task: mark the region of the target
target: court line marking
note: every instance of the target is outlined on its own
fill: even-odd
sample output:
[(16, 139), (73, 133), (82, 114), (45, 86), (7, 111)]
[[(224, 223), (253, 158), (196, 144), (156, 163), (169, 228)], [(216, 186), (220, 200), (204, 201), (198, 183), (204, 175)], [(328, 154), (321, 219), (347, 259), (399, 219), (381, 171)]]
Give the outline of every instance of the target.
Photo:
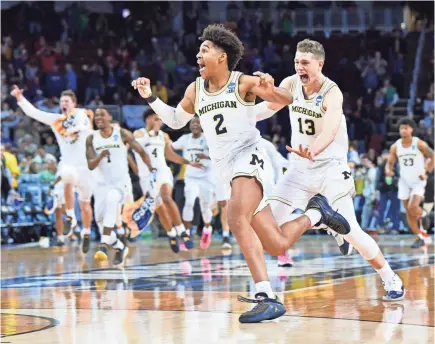
[(7, 337), (11, 337), (13, 336), (26, 334), (36, 332), (42, 331), (59, 325), (60, 323), (59, 321), (53, 318), (41, 316), (13, 313), (0, 313), (2, 315), (12, 315), (29, 317), (42, 319), (50, 321), (48, 325), (38, 329), (23, 332), (11, 334), (1, 335), (1, 338)]

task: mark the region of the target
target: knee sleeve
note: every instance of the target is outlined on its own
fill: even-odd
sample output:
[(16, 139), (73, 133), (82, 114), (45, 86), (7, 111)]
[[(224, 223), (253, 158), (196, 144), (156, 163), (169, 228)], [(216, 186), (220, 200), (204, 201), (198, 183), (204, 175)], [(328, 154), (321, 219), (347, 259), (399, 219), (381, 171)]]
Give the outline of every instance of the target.
[(122, 198), (120, 191), (115, 189), (111, 189), (107, 194), (106, 198), (103, 225), (105, 226), (103, 227), (111, 228), (115, 227), (116, 222), (118, 214), (118, 207)]
[(183, 208), (182, 217), (184, 221), (190, 222), (193, 220), (194, 214), (194, 203), (189, 203), (188, 204), (187, 199)]
[(212, 212), (209, 203), (201, 202), (200, 206), (201, 210), (202, 218), (205, 224), (206, 223), (210, 223), (212, 218)]
[(269, 205), (270, 203), (272, 213), (278, 225), (281, 226), (285, 223), (293, 220), (300, 216), (300, 214), (292, 214), (295, 209), (290, 203), (286, 203), (278, 200), (273, 199), (269, 199)]
[(346, 218), (350, 225), (351, 229), (350, 233), (344, 236), (345, 239), (358, 250), (362, 257), (367, 260), (371, 260), (375, 258), (379, 251), (379, 247), (373, 238), (361, 229), (360, 225), (357, 221), (355, 213), (351, 196), (348, 195), (335, 201), (332, 205), (333, 209), (337, 210), (340, 214)]

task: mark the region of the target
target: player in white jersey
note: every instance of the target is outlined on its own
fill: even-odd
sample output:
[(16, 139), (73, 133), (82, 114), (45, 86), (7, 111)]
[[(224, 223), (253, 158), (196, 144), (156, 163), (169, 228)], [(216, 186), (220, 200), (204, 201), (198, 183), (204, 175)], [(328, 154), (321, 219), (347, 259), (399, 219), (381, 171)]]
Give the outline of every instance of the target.
[(172, 147), (176, 150), (182, 150), (184, 158), (192, 162), (201, 162), (204, 167), (200, 169), (187, 165), (184, 175), (184, 179), (185, 185), (184, 190), (185, 202), (182, 214), (183, 220), (186, 228), (190, 229), (194, 214), (194, 207), (196, 198), (199, 198), (202, 217), (204, 224), (200, 245), (201, 249), (207, 249), (210, 245), (212, 234), (211, 219), (212, 221), (212, 211), (211, 209), (215, 187), (215, 182), (207, 144), (201, 128), (199, 117), (194, 117), (190, 122), (190, 127), (191, 133), (183, 135), (176, 141), (172, 143)]
[[(383, 301), (396, 301), (404, 298), (405, 292), (401, 279), (394, 273), (374, 240), (362, 230), (356, 219), (352, 198), (354, 191), (354, 182), (347, 164), (347, 154), (348, 140), (346, 122), (342, 109), (343, 94), (335, 83), (322, 74), (325, 56), (323, 46), (318, 42), (307, 39), (298, 43), (295, 58), (295, 69), (297, 74), (286, 78), (282, 81), (280, 87), (287, 89), (291, 97), (289, 108), (292, 131), (291, 143), (293, 148), (287, 147), (291, 154), (291, 167), (278, 183), (270, 200), (273, 213), (278, 223), (282, 224), (299, 215), (290, 215), (294, 209), (301, 208), (303, 209), (312, 195), (319, 192), (326, 196), (334, 209), (345, 217), (350, 224), (352, 230), (344, 236), (376, 270), (381, 276), (386, 292)], [(284, 106), (265, 102), (256, 106), (258, 120), (270, 117)]]
[(74, 92), (68, 90), (62, 92), (60, 100), (61, 111), (61, 115), (41, 111), (37, 109), (21, 94), (24, 92), (15, 85), (10, 95), (15, 97), (20, 107), (26, 115), (40, 122), (50, 126), (55, 135), (60, 148), (61, 158), (61, 166), (60, 175), (64, 184), (65, 210), (67, 216), (64, 225), (63, 234), (69, 236), (73, 234), (73, 229), (77, 224), (76, 217), (74, 211), (74, 186), (77, 190), (79, 195), (80, 206), (83, 224), (82, 236), (87, 240), (89, 239), (90, 229), (92, 217), (92, 210), (90, 205), (90, 201), (92, 194), (93, 176), (87, 166), (85, 151), (85, 145), (86, 137), (92, 132), (92, 120), (88, 117), (89, 113), (84, 109), (76, 108), (77, 101)]
[(434, 152), (425, 141), (413, 136), (413, 132), (416, 126), (414, 120), (407, 118), (403, 118), (399, 123), (399, 130), (401, 138), (391, 146), (389, 158), (385, 168), (385, 175), (391, 177), (394, 175), (394, 166), (398, 158), (399, 161), (399, 171), (398, 198), (402, 201), (407, 213), (408, 224), (417, 237), (411, 248), (418, 248), (424, 246), (429, 238), (427, 232), (422, 226), (421, 220), (424, 215), (423, 210), (420, 205), (424, 198), (426, 184), (427, 182), (427, 172), (433, 171), (434, 161)]
[[(166, 163), (166, 159), (174, 162), (178, 164), (188, 164), (194, 167), (202, 167), (200, 163), (194, 161), (192, 162), (176, 154), (171, 145), (172, 142), (167, 134), (160, 130), (162, 122), (151, 108), (144, 112), (144, 120), (147, 127), (135, 131), (134, 136), (150, 157), (153, 165), (157, 170), (156, 174), (157, 182), (156, 192), (158, 193), (156, 201), (156, 211), (159, 216), (160, 221), (167, 232), (170, 246), (174, 253), (178, 253), (180, 248), (180, 238), (187, 249), (192, 249), (194, 244), (182, 221), (179, 209), (172, 197), (173, 183), (173, 177), (172, 172)], [(147, 185), (148, 176), (149, 172), (147, 166), (140, 161), (136, 154), (136, 159), (139, 172), (140, 183), (144, 196), (148, 192)]]
[[(311, 199), (303, 216), (280, 227), (276, 223), (266, 200), (271, 183), (271, 167), (265, 164), (263, 151), (259, 145), (260, 135), (256, 127), (256, 119), (253, 109), (257, 96), (269, 101), (285, 105), (290, 103), (291, 99), (288, 92), (263, 81), (264, 77), (249, 76), (233, 71), (243, 54), (243, 44), (234, 34), (222, 25), (209, 25), (205, 29), (201, 38), (202, 42), (197, 57), (201, 77), (189, 85), (183, 98), (177, 108), (172, 108), (153, 96), (150, 86), (150, 79), (139, 78), (131, 84), (150, 105), (166, 124), (175, 129), (183, 128), (196, 114), (200, 117), (201, 125), (208, 144), (212, 162), (218, 169), (223, 183), (231, 183), (231, 197), (229, 201), (228, 216), (229, 225), (243, 253), (256, 285), (256, 300), (252, 301), (257, 304), (253, 310), (242, 314), (238, 320), (243, 323), (258, 322), (277, 318), (285, 314), (285, 308), (273, 293), (268, 277), (264, 256), (264, 250), (274, 255), (280, 255), (286, 250), (307, 230), (317, 223), (322, 222), (345, 234), (350, 231), (349, 224), (341, 215), (334, 213), (324, 197), (318, 194)], [(240, 301), (247, 301), (244, 297)]]
[(124, 202), (129, 193), (129, 184), (131, 183), (128, 171), (127, 150), (127, 144), (137, 153), (150, 170), (154, 170), (149, 157), (139, 144), (134, 139), (132, 133), (127, 130), (110, 125), (112, 117), (106, 109), (97, 109), (95, 116), (95, 122), (98, 129), (88, 136), (86, 143), (86, 156), (89, 169), (92, 170), (96, 169), (99, 173), (94, 195), (95, 201), (95, 219), (102, 233), (101, 242), (94, 258), (97, 260), (107, 260), (108, 254), (108, 247), (111, 246), (115, 249), (115, 254), (113, 264), (118, 266), (123, 264), (128, 253), (128, 247), (118, 239), (114, 230), (117, 222), (117, 217), (121, 218), (120, 207)]
[[(289, 161), (280, 154), (275, 147), (273, 143), (263, 138), (260, 141), (260, 145), (265, 151), (267, 160), (273, 168), (273, 180), (275, 186), (283, 176), (285, 172), (289, 167)], [(277, 263), (278, 267), (282, 267), (285, 268), (293, 266), (293, 261), (287, 250), (284, 254), (278, 256)]]

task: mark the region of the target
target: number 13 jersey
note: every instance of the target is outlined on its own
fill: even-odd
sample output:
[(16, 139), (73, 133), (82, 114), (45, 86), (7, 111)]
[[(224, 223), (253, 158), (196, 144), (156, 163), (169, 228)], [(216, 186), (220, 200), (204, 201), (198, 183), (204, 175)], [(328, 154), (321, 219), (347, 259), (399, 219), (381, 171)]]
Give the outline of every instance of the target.
[(219, 90), (215, 92), (208, 92), (205, 87), (205, 80), (199, 77), (196, 80), (196, 89), (195, 112), (199, 117), (204, 134), (206, 138), (212, 160), (217, 163), (218, 167), (222, 167), (228, 162), (236, 157), (242, 150), (259, 142), (260, 138), (260, 134), (256, 127), (256, 116), (253, 110), (254, 102), (246, 102), (240, 96), (238, 86), (240, 77), (243, 73), (232, 71), (226, 84)]
[[(305, 148), (311, 146), (320, 134), (322, 132), (326, 113), (322, 107), (325, 96), (332, 88), (337, 87), (336, 83), (326, 77), (319, 91), (310, 99), (306, 100), (302, 90), (302, 84), (298, 76), (292, 85), (290, 91), (293, 97), (293, 102), (289, 106), (289, 111), (291, 127), (292, 131), (291, 136), (291, 144), (293, 148), (298, 149), (300, 144)], [(346, 120), (343, 113), (341, 122), (337, 133), (332, 143), (322, 152), (316, 158), (316, 162), (320, 162), (331, 159), (335, 159), (347, 161), (348, 139)], [(296, 159), (300, 160), (299, 156), (292, 154), (292, 160)], [(311, 165), (308, 160), (302, 159), (306, 163)]]

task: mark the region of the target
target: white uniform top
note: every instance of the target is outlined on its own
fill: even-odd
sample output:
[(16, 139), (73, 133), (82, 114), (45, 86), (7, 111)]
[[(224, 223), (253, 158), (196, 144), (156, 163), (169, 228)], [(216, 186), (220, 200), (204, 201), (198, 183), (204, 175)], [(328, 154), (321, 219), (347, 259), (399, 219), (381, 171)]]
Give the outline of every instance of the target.
[(38, 121), (50, 126), (55, 135), (58, 144), (60, 149), (61, 156), (60, 160), (67, 165), (73, 165), (77, 167), (87, 167), (86, 150), (86, 139), (92, 132), (92, 126), (86, 110), (79, 108), (74, 109), (71, 113), (66, 116), (64, 115), (45, 112), (34, 107), (30, 102), (23, 98), (18, 104), (22, 109), (26, 115)]
[(200, 77), (196, 79), (196, 88), (195, 111), (200, 119), (201, 125), (209, 147), (211, 160), (220, 168), (223, 168), (241, 151), (259, 142), (260, 138), (260, 134), (256, 127), (256, 116), (253, 111), (254, 102), (246, 102), (240, 97), (238, 89), (239, 79), (242, 73), (238, 72), (231, 72), (228, 82), (218, 91), (210, 93), (205, 88), (205, 80)]
[[(293, 97), (293, 103), (289, 106), (289, 110), (292, 132), (291, 143), (293, 148), (299, 149), (299, 144), (306, 148), (313, 144), (322, 131), (325, 118), (325, 112), (322, 108), (322, 104), (326, 94), (334, 87), (338, 87), (335, 83), (328, 78), (326, 78), (319, 91), (312, 99), (306, 101), (302, 89), (302, 84), (299, 77), (291, 90)], [(313, 163), (306, 159), (300, 158), (297, 154), (292, 154), (292, 161), (297, 160), (299, 164), (303, 164), (310, 168), (314, 168), (326, 160), (335, 159), (347, 162), (348, 138), (346, 120), (343, 113), (341, 121), (337, 134), (331, 144), (315, 158), (315, 162)]]
[(425, 174), (424, 170), (425, 166), (425, 159), (423, 153), (419, 150), (418, 145), (419, 137), (413, 137), (411, 145), (407, 148), (403, 147), (402, 139), (397, 140), (396, 143), (397, 150), (396, 151), (397, 157), (399, 161), (400, 171), (400, 179), (412, 183), (420, 180), (419, 176)]
[[(156, 134), (152, 129), (148, 134), (147, 129), (143, 128), (134, 132), (135, 139), (144, 149), (150, 158), (152, 167), (156, 168), (157, 170), (164, 169), (168, 168), (165, 157), (165, 145), (166, 147), (165, 133), (161, 130)], [(138, 153), (134, 152), (139, 172), (139, 177), (145, 177), (149, 175), (149, 170), (146, 164), (142, 160)]]
[(204, 168), (196, 168), (189, 165), (187, 166), (184, 174), (185, 178), (208, 178), (212, 179), (211, 161), (207, 159), (200, 159), (198, 156), (199, 152), (209, 156), (209, 150), (205, 138), (203, 134), (198, 138), (194, 138), (192, 133), (189, 133), (182, 136), (176, 141), (172, 143), (172, 147), (176, 150), (183, 150), (183, 157), (191, 162), (195, 161), (200, 162), (204, 165)]
[(261, 137), (259, 144), (266, 154), (265, 157), (268, 158), (270, 166), (273, 166), (274, 176), (274, 182), (277, 183), (278, 179), (284, 174), (284, 170), (289, 168), (290, 162), (279, 153), (273, 144), (269, 141)]
[(109, 150), (110, 155), (101, 160), (97, 167), (98, 173), (98, 184), (113, 185), (125, 184), (129, 179), (128, 162), (127, 158), (128, 152), (121, 136), (120, 128), (114, 127), (111, 137), (106, 138), (102, 137), (99, 130), (95, 130), (93, 133), (93, 147), (98, 156), (105, 150)]

